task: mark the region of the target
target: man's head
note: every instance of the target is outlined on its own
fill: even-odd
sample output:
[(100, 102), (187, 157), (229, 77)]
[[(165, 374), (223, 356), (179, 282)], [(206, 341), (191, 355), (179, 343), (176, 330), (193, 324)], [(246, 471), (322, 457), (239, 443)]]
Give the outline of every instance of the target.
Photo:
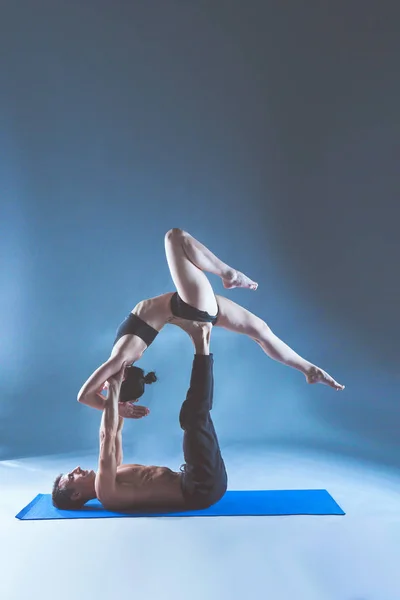
[(75, 469), (66, 474), (60, 474), (54, 482), (53, 486), (52, 497), (53, 505), (62, 510), (76, 510), (81, 508), (89, 500), (96, 497), (95, 486), (95, 481), (96, 475), (94, 471), (84, 470), (77, 466)]
[(121, 402), (130, 402), (137, 399), (142, 396), (145, 390), (145, 386), (153, 383), (158, 380), (154, 371), (150, 372), (145, 375), (143, 369), (134, 366), (130, 366), (125, 369), (125, 378), (121, 385), (119, 400)]

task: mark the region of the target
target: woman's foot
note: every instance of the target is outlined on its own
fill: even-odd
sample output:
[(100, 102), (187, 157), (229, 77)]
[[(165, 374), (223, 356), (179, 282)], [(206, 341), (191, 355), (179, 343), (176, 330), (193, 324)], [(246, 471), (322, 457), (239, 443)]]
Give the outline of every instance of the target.
[(226, 289), (230, 289), (238, 287), (241, 288), (245, 288), (255, 290), (258, 288), (258, 284), (239, 271), (234, 270), (232, 269), (226, 276), (222, 278), (223, 284)]
[(312, 366), (305, 375), (306, 377), (307, 383), (311, 384), (320, 383), (327, 385), (339, 391), (344, 390), (345, 386), (337, 382), (327, 373), (318, 367)]

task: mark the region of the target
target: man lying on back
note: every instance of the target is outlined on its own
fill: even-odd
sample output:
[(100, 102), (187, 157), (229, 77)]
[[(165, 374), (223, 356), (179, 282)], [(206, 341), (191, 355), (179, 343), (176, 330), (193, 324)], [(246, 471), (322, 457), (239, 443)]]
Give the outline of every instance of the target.
[[(148, 466), (133, 464), (122, 464), (122, 432), (123, 420), (118, 413), (118, 403), (126, 365), (114, 376), (109, 379), (108, 395), (101, 420), (99, 462), (97, 473), (78, 467), (67, 474), (58, 476), (54, 484), (52, 496), (54, 505), (61, 509), (79, 509), (89, 500), (97, 498), (107, 510), (123, 512), (139, 510), (148, 512), (161, 509), (178, 510), (207, 508), (222, 498), (227, 488), (227, 476), (218, 441), (210, 413), (213, 402), (213, 356), (210, 352), (211, 323), (200, 323), (183, 320), (179, 324), (191, 337), (195, 350), (189, 390), (181, 408), (179, 417), (180, 425), (184, 432), (183, 441), (183, 451), (185, 462), (178, 473), (166, 467)], [(143, 407), (143, 417), (147, 410)]]

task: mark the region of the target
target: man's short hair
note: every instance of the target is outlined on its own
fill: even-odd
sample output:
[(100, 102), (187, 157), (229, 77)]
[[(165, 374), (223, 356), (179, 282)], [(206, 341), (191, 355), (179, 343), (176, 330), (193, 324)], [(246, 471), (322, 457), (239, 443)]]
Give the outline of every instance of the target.
[(64, 510), (76, 510), (82, 508), (85, 503), (80, 499), (76, 500), (72, 500), (71, 496), (74, 492), (73, 488), (68, 488), (60, 487), (60, 481), (63, 476), (63, 474), (58, 475), (53, 484), (52, 495), (52, 501), (54, 506), (59, 509)]

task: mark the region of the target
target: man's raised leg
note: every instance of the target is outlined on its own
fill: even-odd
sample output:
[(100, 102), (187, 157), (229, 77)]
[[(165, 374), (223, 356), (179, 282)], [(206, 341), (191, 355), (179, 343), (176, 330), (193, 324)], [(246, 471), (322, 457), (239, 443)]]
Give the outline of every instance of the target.
[(195, 346), (196, 353), (194, 358), (189, 390), (180, 412), (180, 425), (184, 431), (183, 448), (185, 463), (182, 478), (182, 490), (188, 508), (201, 509), (210, 506), (216, 502), (224, 495), (227, 485), (227, 476), (217, 437), (210, 414), (213, 401), (213, 356), (209, 351), (211, 325), (207, 323), (198, 324), (186, 321), (182, 328), (189, 333)]

